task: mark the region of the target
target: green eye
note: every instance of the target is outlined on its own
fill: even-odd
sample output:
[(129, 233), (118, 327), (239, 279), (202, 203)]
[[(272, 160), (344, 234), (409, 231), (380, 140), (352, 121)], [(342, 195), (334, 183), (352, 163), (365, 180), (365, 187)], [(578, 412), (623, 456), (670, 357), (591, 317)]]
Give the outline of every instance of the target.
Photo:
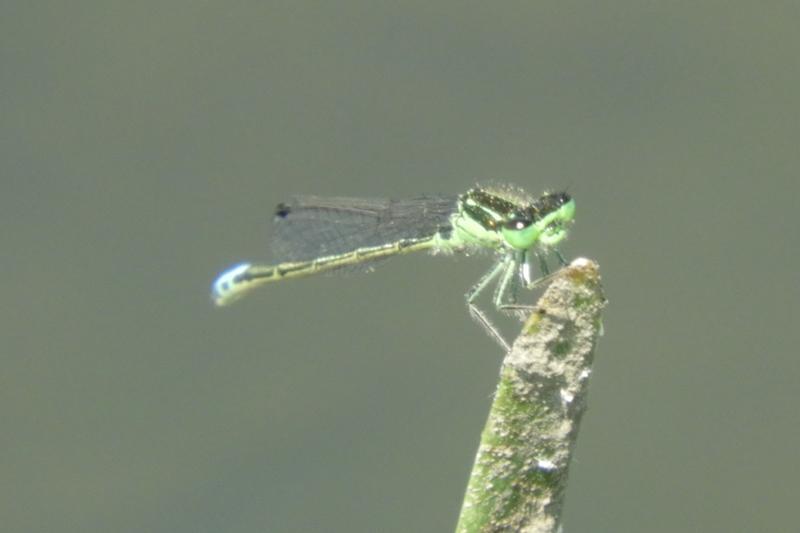
[(567, 202), (563, 204), (560, 210), (559, 216), (561, 220), (565, 222), (569, 222), (573, 220), (575, 216), (575, 201), (571, 199)]
[(574, 219), (575, 211), (575, 201), (570, 199), (569, 201), (563, 204), (560, 208), (549, 215), (541, 222), (546, 225), (543, 226), (538, 240), (544, 245), (554, 245), (560, 242), (567, 236), (568, 230), (568, 224)]
[(542, 244), (550, 245), (558, 243), (566, 237), (567, 231), (563, 224), (554, 222), (548, 225), (542, 232), (539, 239)]
[(539, 235), (541, 230), (534, 225), (530, 219), (518, 218), (507, 222), (503, 226), (501, 230), (503, 236), (505, 240), (512, 248), (519, 249), (530, 249), (536, 241)]

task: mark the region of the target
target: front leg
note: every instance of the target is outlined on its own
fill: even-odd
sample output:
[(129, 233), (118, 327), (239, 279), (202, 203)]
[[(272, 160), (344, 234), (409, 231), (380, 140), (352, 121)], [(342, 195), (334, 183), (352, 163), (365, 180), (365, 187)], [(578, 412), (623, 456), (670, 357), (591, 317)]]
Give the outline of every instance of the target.
[[(531, 290), (553, 278), (558, 272), (551, 273), (542, 252), (521, 251), (514, 257), (518, 266), (514, 276), (507, 275), (502, 278), (495, 292), (495, 305), (500, 311), (510, 314), (520, 314), (536, 309), (536, 306), (517, 303), (517, 292), (520, 282), (526, 289)], [(532, 253), (536, 256), (542, 276), (533, 279)], [(560, 260), (564, 261), (563, 257), (556, 250), (556, 254)]]
[(507, 352), (510, 350), (510, 346), (493, 323), (489, 319), (486, 315), (474, 302), (482, 292), (497, 276), (502, 274), (505, 277), (510, 265), (513, 267), (513, 263), (510, 256), (506, 256), (495, 264), (465, 295), (466, 301), (470, 315), (484, 330), (493, 339)]

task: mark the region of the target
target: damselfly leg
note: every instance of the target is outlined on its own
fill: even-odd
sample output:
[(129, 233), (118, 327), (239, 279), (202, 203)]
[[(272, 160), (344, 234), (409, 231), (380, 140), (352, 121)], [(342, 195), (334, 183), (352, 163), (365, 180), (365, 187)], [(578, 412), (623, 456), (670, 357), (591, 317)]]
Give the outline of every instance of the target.
[[(492, 300), (496, 309), (507, 314), (519, 316), (521, 312), (528, 312), (536, 309), (536, 305), (522, 304), (518, 303), (517, 298), (518, 289), (521, 283), (527, 289), (533, 289), (553, 278), (558, 272), (551, 273), (543, 253), (536, 253), (542, 275), (535, 279), (531, 279), (531, 258), (529, 252), (515, 251), (504, 256), (467, 292), (465, 296), (470, 314), (495, 341), (506, 351), (510, 350), (510, 346), (498, 328), (478, 306), (475, 302), (480, 295), (493, 281), (497, 280)], [(553, 250), (562, 266), (567, 263), (557, 250)]]

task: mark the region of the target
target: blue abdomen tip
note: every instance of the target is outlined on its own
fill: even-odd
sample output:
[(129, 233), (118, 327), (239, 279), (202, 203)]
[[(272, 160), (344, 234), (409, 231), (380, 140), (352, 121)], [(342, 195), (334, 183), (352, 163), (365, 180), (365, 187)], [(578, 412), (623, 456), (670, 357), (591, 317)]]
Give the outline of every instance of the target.
[(251, 265), (250, 263), (240, 263), (226, 270), (219, 275), (212, 284), (211, 295), (212, 301), (219, 306), (224, 306), (236, 299), (240, 295), (240, 291), (242, 287), (242, 280), (238, 279), (241, 275), (249, 269)]

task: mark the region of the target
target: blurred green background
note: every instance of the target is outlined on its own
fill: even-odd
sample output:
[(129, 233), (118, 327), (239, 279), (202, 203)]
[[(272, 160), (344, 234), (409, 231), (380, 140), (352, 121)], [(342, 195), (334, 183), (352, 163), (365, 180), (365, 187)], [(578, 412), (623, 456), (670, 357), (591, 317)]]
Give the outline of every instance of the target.
[(512, 181), (532, 191), (568, 188), (578, 201), (578, 217), (564, 254), (599, 260), (610, 302), (567, 498), (567, 532), (795, 531), (800, 444), (798, 331), (798, 169), (800, 165), (800, 5), (796, 2), (472, 2), (249, 2), (245, 1), (11, 2), (0, 6), (0, 148), (2, 271), (0, 402), (0, 517), (8, 532), (452, 531), (503, 355), (466, 314), (462, 294), (490, 264), (490, 258), (397, 257), (369, 275), (318, 278), (275, 285), (225, 311), (211, 308), (207, 289), (216, 272), (239, 260), (265, 258), (273, 205), (295, 193), (405, 197), (426, 193), (458, 194), (480, 180)]

